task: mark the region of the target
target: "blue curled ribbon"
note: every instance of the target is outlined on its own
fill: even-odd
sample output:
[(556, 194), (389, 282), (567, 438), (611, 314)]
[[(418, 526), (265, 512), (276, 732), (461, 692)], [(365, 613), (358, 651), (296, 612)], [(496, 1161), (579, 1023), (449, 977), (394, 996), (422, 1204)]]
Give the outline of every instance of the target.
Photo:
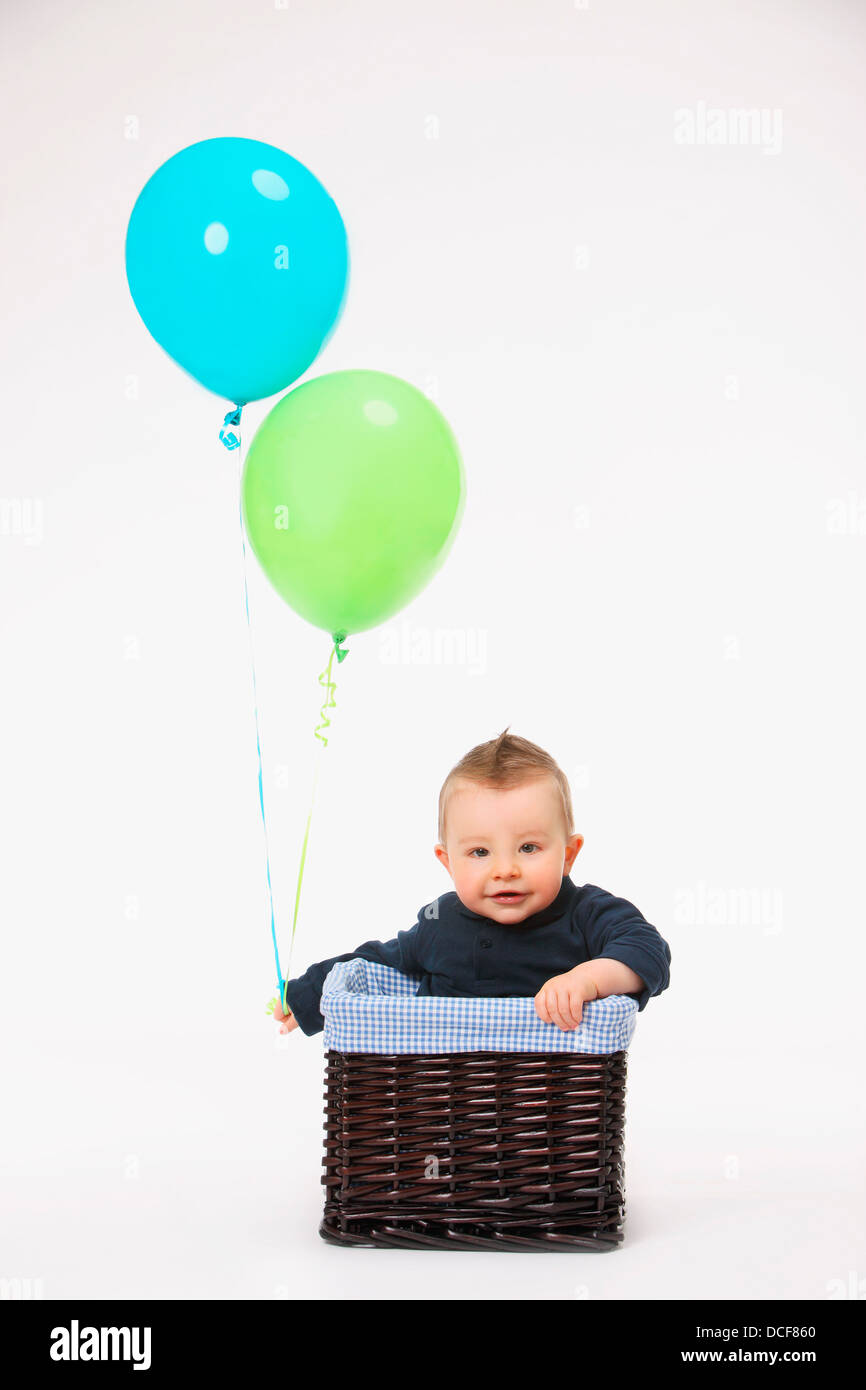
[(241, 443), (240, 424), (241, 420), (242, 406), (238, 406), (233, 410), (226, 414), (219, 436), (220, 440), (228, 450), (240, 449)]

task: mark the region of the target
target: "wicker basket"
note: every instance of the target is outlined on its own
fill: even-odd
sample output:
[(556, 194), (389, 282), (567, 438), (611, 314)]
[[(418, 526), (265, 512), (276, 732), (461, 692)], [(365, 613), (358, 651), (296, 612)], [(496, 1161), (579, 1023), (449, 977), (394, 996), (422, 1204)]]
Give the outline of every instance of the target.
[(524, 1250), (607, 1250), (622, 1242), (625, 1210), (623, 1148), (627, 1045), (634, 1027), (635, 1001), (619, 996), (586, 1004), (582, 1027), (567, 1033), (539, 1022), (530, 999), (414, 999), (415, 981), (381, 965), (355, 960), (334, 966), (323, 990), (326, 1059), (324, 1188), (326, 1197), (320, 1235), (337, 1244), (411, 1248)]
[(434, 1055), (344, 1053), (327, 1051), (324, 1182), (326, 1198), (320, 1233), (327, 1242), (409, 1248), (525, 1250), (601, 1250), (615, 1248), (623, 1239), (624, 1203), (623, 1125), (627, 1053), (621, 1051), (608, 1054), (481, 1052)]

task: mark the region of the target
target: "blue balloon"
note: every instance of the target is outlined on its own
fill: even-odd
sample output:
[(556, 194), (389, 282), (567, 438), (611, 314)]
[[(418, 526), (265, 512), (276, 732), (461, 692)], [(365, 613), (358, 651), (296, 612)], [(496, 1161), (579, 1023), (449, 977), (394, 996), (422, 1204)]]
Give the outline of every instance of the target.
[(133, 208), (126, 236), (126, 274), (134, 303), (150, 333), (172, 358), (209, 390), (240, 405), (281, 392), (305, 372), (334, 331), (346, 295), (349, 267), (347, 235), (336, 203), (306, 166), (275, 146), (246, 138), (214, 138), (191, 145), (170, 158), (148, 179)]

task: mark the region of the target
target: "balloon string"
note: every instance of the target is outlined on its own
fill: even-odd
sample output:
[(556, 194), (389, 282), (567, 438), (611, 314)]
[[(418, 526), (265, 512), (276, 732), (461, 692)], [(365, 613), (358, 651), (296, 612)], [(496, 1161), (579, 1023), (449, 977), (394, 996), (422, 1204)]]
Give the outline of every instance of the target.
[[(286, 987), (289, 977), (283, 978), (277, 945), (268, 835), (263, 793), (263, 773), (253, 637), (250, 617), (247, 572), (247, 551), (243, 519), (242, 496), (242, 473), (239, 453), (239, 514), (242, 548), (245, 609), (247, 619), (251, 661), (258, 769), (258, 788), (265, 844), (267, 881), (270, 909), (272, 938), (277, 975), (279, 998), (282, 1002), (282, 1012), (287, 1013)], [(326, 698), (320, 709), (320, 722), (313, 731), (320, 740), (323, 751), (329, 740), (318, 731), (331, 725), (325, 710), (336, 706), (333, 694), (336, 687), (330, 676), (335, 653), (340, 664), (349, 653), (341, 645), (348, 634), (343, 630), (333, 634), (333, 645), (326, 670), (320, 673), (318, 679), (326, 688)], [(294, 943), (308, 842), (321, 760), (316, 762), (310, 806), (303, 840), (294, 908), (289, 954), (290, 968)], [(237, 406), (234, 410), (227, 413), (219, 436), (226, 449), (239, 451), (241, 446), (240, 426), (242, 406)], [(271, 1014), (277, 1001), (273, 998), (265, 1011)]]
[[(334, 654), (341, 663), (348, 654), (348, 649), (342, 649), (341, 645), (347, 635), (344, 630), (333, 634), (333, 644), (326, 669), (319, 674), (318, 682), (326, 687), (326, 697), (320, 709), (320, 721), (313, 733), (320, 741), (320, 756), (316, 761), (311, 798), (302, 847), (295, 901), (289, 952), (289, 971), (291, 964), (308, 841), (322, 754), (329, 740), (319, 730), (330, 726), (331, 722), (325, 711), (337, 705), (333, 695), (337, 685), (331, 678)], [(287, 1013), (287, 1004), (284, 985), (281, 996), (283, 1013)]]
[(239, 516), (242, 547), (242, 563), (245, 609), (247, 619), (252, 678), (258, 771), (258, 790), (265, 845), (267, 885), (269, 898), (272, 937), (279, 990), (282, 996), (283, 983), (276, 937), (274, 904), (271, 873), (268, 834), (263, 793), (263, 774), (254, 646), (250, 615), (247, 570), (247, 553), (242, 504), (242, 469), (240, 459), (241, 436), (240, 431), (241, 406), (226, 415), (224, 425), (220, 432), (220, 439), (229, 450), (237, 449), (239, 460)]

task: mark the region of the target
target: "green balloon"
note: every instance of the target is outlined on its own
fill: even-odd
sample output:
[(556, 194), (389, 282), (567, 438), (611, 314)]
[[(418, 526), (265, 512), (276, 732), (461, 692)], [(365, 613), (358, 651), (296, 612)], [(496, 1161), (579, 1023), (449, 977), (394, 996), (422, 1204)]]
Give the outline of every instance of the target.
[(456, 441), (444, 417), (421, 391), (398, 377), (371, 370), (348, 370), (313, 378), (283, 397), (262, 422), (249, 447), (242, 478), (243, 521), (256, 557), (277, 593), (305, 620), (333, 635), (363, 632), (392, 617), (423, 589), (443, 563), (459, 527), (465, 504), (465, 476)]

